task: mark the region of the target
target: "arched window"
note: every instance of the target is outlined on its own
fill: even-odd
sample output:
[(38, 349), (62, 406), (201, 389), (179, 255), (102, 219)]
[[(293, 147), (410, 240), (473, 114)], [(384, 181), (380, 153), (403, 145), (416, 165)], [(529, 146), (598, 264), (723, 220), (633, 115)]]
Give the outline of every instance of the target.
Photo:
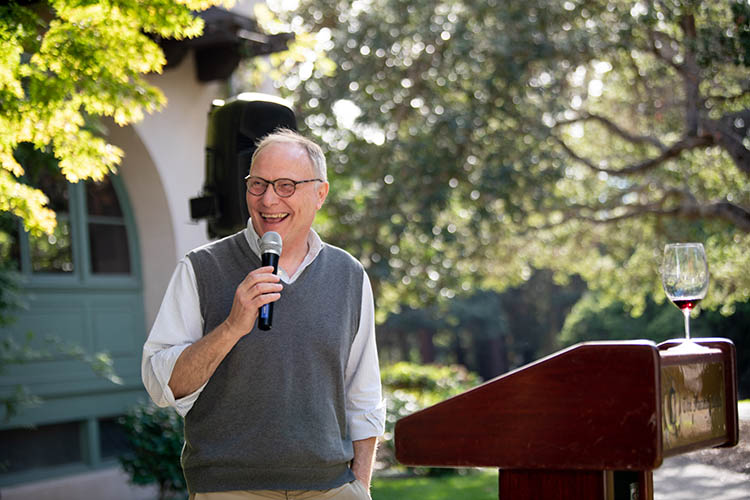
[(134, 235), (128, 233), (128, 224), (120, 200), (124, 195), (119, 179), (109, 176), (98, 182), (88, 181), (72, 184), (67, 182), (59, 171), (41, 170), (30, 175), (30, 184), (42, 190), (49, 199), (48, 207), (56, 212), (57, 226), (52, 235), (35, 236), (24, 232), (21, 227), (15, 228), (5, 217), (4, 226), (7, 235), (0, 256), (12, 262), (12, 266), (28, 281), (33, 282), (38, 279), (74, 279), (86, 281), (96, 277), (139, 278), (133, 265)]
[[(140, 377), (140, 355), (145, 332), (142, 289), (136, 229), (124, 187), (118, 176), (109, 176), (101, 181), (67, 182), (58, 169), (42, 165), (27, 169), (26, 182), (42, 190), (50, 200), (48, 206), (56, 212), (57, 226), (51, 235), (35, 236), (25, 232), (20, 221), (5, 214), (0, 219), (0, 257), (18, 276), (22, 308), (11, 313), (14, 320), (4, 331), (20, 340), (32, 333), (31, 347), (45, 354), (39, 358), (7, 369), (0, 376), (0, 394), (8, 394), (21, 384), (32, 394), (42, 399), (41, 405), (25, 409), (10, 420), (0, 418), (0, 442), (24, 443), (24, 447), (0, 446), (0, 461), (6, 466), (0, 473), (0, 486), (56, 474), (54, 470), (87, 469), (114, 459), (117, 452), (115, 419), (144, 395)], [(119, 386), (97, 375), (88, 365), (66, 352), (67, 347), (89, 353), (106, 353), (113, 359), (115, 372), (123, 381)], [(53, 338), (63, 349), (51, 351), (47, 338)], [(53, 446), (49, 443), (66, 443), (62, 446)]]
[(106, 274), (128, 275), (131, 273), (130, 254), (126, 224), (113, 186), (107, 177), (103, 182), (96, 183), (90, 182), (86, 183), (86, 198), (89, 251), (89, 260), (91, 273), (99, 275)]

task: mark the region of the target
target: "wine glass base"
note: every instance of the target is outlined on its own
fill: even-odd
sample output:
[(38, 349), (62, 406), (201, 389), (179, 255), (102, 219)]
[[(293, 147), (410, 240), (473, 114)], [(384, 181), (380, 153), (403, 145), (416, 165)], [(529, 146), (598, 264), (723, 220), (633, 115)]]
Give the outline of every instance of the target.
[(680, 343), (673, 347), (666, 349), (665, 352), (677, 354), (684, 354), (705, 353), (713, 350), (709, 348), (695, 343), (692, 339), (682, 338), (672, 339)]

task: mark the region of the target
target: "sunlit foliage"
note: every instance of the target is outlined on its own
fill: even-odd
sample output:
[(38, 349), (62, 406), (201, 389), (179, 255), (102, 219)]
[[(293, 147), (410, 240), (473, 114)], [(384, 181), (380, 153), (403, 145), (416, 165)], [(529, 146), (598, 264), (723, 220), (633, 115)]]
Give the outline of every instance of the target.
[(107, 142), (96, 117), (110, 117), (120, 126), (141, 120), (145, 113), (161, 109), (166, 103), (165, 95), (143, 78), (145, 74), (161, 71), (166, 61), (156, 39), (193, 37), (202, 33), (203, 23), (193, 12), (221, 3), (221, 0), (55, 0), (34, 2), (17, 0), (3, 3), (0, 10), (0, 210), (23, 218), (27, 230), (37, 233), (53, 231), (55, 224), (54, 212), (46, 207), (47, 200), (43, 193), (18, 181), (25, 174), (16, 154), (20, 144), (27, 144), (54, 155), (62, 172), (71, 183), (88, 178), (98, 180), (115, 169), (124, 152)]

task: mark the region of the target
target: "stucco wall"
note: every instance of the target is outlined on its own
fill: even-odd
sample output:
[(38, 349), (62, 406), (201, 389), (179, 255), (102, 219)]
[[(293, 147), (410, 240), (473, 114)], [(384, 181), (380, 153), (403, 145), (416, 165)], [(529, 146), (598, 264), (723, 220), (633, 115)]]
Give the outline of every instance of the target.
[(205, 224), (192, 222), (189, 213), (189, 199), (199, 194), (204, 180), (204, 152), (207, 117), (212, 100), (218, 97), (222, 89), (219, 83), (201, 84), (196, 80), (193, 56), (185, 58), (180, 66), (149, 79), (162, 90), (168, 99), (166, 109), (149, 116), (134, 127), (154, 162), (163, 186), (173, 225), (176, 257), (180, 257), (189, 250), (206, 242)]
[(204, 151), (207, 116), (212, 100), (221, 96), (222, 87), (219, 83), (201, 84), (196, 80), (193, 56), (189, 54), (178, 67), (149, 77), (151, 83), (161, 89), (168, 99), (167, 107), (160, 112), (146, 116), (143, 121), (133, 126), (121, 128), (114, 125), (110, 128), (110, 140), (124, 150), (126, 155), (119, 169), (125, 184), (136, 219), (144, 289), (144, 304), (147, 330), (152, 325), (176, 262), (188, 251), (208, 241), (205, 222), (191, 221), (189, 210), (189, 199), (200, 194), (204, 180)]

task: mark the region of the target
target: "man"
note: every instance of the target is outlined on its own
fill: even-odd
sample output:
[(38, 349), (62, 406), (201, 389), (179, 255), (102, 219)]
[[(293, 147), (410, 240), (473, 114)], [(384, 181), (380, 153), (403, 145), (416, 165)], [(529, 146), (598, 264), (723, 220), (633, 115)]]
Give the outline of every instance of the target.
[[(251, 161), (246, 197), (250, 218), (246, 230), (190, 252), (177, 266), (144, 349), (142, 368), (143, 382), (157, 406), (173, 405), (185, 419), (185, 444), (181, 461), (192, 500), (212, 500), (271, 498), (301, 498), (368, 499), (377, 436), (383, 433), (385, 410), (382, 402), (374, 329), (373, 297), (369, 281), (361, 265), (343, 250), (323, 243), (311, 226), (328, 193), (325, 159), (319, 146), (296, 133), (286, 130), (273, 133), (259, 143)], [(270, 230), (281, 234), (283, 245), (277, 277), (270, 267), (261, 267), (258, 238)], [(256, 327), (259, 307), (274, 302), (273, 329), (264, 332)]]

